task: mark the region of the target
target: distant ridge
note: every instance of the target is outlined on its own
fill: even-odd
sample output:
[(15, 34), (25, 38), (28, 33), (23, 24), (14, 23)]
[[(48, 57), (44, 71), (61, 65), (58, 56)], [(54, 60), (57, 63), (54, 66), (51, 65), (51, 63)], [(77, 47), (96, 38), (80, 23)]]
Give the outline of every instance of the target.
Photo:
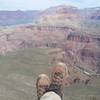
[(60, 6), (51, 7), (43, 11), (34, 10), (26, 11), (16, 10), (18, 11), (0, 11), (0, 26), (4, 26), (19, 25), (24, 24), (35, 23), (35, 25), (54, 26), (59, 26), (79, 28), (79, 29), (82, 28), (84, 30), (88, 30), (92, 32), (96, 32), (96, 34), (98, 34), (100, 29), (100, 7), (89, 8), (81, 9), (78, 8), (73, 6), (59, 5)]
[(40, 13), (41, 12), (36, 10), (24, 11), (19, 10), (15, 11), (9, 11), (5, 10), (3, 11), (4, 10), (0, 11), (0, 26), (4, 26), (15, 25), (23, 24), (30, 23), (37, 19)]

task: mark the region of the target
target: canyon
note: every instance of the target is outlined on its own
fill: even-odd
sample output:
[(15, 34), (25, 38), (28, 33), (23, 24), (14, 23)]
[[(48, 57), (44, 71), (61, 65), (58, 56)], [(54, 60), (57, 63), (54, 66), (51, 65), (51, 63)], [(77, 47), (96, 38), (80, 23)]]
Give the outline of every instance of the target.
[(36, 81), (39, 74), (44, 73), (48, 75), (51, 75), (52, 68), (54, 67), (56, 63), (60, 61), (65, 63), (68, 68), (68, 72), (69, 76), (66, 80), (66, 84), (64, 90), (64, 100), (68, 99), (69, 100), (99, 100), (100, 98), (100, 41), (100, 7), (80, 9), (76, 7), (61, 5), (62, 6), (51, 7), (45, 10), (41, 11), (20, 11), (22, 10), (14, 11), (0, 11), (0, 99), (5, 100), (37, 100), (36, 93)]
[(27, 16), (22, 14), (24, 13), (20, 11), (10, 12), (0, 12), (0, 20), (4, 19), (5, 20), (4, 22), (11, 18), (7, 17), (9, 16), (13, 16), (14, 19), (19, 21), (21, 24), (13, 24), (13, 26), (1, 26), (0, 29), (0, 53), (1, 55), (5, 55), (10, 52), (13, 52), (17, 50), (28, 48), (34, 48), (38, 47), (39, 48), (43, 47), (54, 48), (62, 48), (65, 52), (66, 57), (67, 55), (66, 63), (67, 61), (70, 65), (72, 63), (69, 61), (73, 61), (76, 65), (78, 64), (82, 66), (82, 68), (86, 69), (90, 69), (95, 72), (98, 73), (100, 73), (100, 23), (99, 25), (100, 19), (99, 20), (100, 14), (100, 9), (99, 7), (95, 8), (79, 9), (75, 7), (65, 6), (59, 6), (55, 7), (49, 8), (43, 11), (35, 11), (27, 12), (29, 16), (30, 17), (24, 17), (26, 21), (26, 19), (31, 19), (31, 24), (25, 24), (18, 19), (22, 18), (23, 20), (23, 16)]

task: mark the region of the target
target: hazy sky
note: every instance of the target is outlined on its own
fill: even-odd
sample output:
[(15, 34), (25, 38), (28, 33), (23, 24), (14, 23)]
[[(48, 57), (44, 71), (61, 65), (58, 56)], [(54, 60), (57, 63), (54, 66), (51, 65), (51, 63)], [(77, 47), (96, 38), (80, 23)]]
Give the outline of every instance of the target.
[(0, 10), (33, 10), (44, 9), (48, 8), (52, 6), (61, 5), (71, 5), (81, 8), (93, 7), (100, 6), (100, 0), (0, 0)]

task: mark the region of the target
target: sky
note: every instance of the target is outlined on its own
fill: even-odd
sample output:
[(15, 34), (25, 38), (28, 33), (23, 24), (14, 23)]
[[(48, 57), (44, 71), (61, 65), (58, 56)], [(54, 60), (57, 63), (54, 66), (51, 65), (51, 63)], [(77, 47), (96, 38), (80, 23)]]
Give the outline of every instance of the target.
[(83, 8), (94, 7), (98, 7), (99, 6), (100, 8), (100, 0), (0, 0), (0, 10), (43, 10), (50, 7), (61, 5), (70, 5), (75, 6), (79, 8)]

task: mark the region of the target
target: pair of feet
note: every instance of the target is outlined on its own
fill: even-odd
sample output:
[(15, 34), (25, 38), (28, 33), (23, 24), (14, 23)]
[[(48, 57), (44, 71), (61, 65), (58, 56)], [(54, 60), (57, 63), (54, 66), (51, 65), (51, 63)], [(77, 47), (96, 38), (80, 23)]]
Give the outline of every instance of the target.
[(43, 96), (43, 94), (47, 92), (52, 91), (56, 93), (62, 98), (63, 98), (63, 89), (65, 81), (66, 75), (67, 75), (66, 72), (67, 67), (66, 66), (64, 63), (59, 63), (52, 69), (51, 78), (50, 80), (49, 77), (45, 74), (38, 75), (40, 76), (38, 77), (36, 85), (37, 89), (37, 94), (38, 100), (40, 100), (41, 96)]

